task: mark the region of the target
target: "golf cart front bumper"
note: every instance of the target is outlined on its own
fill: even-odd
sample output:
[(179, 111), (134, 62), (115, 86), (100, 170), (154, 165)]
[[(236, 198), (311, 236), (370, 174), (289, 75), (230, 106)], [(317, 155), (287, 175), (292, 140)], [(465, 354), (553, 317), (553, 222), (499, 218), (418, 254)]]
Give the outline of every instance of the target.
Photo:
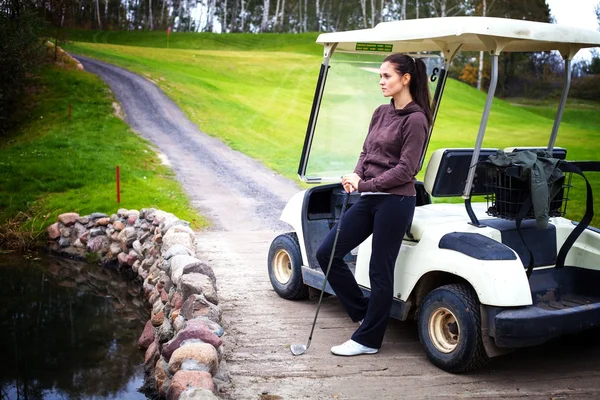
[(575, 303), (569, 300), (566, 306), (564, 300), (559, 302), (546, 302), (516, 309), (509, 309), (493, 308), (490, 312), (498, 314), (489, 320), (494, 322), (490, 330), (491, 336), (493, 336), (498, 347), (508, 347), (512, 348), (538, 345), (558, 336), (580, 332), (592, 328), (600, 326), (600, 302), (588, 302), (578, 305), (573, 305), (584, 302), (579, 297)]

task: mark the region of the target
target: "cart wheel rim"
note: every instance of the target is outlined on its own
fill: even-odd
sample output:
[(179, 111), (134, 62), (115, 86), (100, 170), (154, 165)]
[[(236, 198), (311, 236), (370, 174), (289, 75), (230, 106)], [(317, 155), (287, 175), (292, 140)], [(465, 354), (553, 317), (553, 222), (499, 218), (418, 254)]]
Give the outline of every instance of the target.
[(292, 274), (292, 265), (291, 258), (288, 252), (282, 249), (279, 249), (274, 256), (273, 263), (275, 276), (277, 280), (280, 284), (284, 284), (288, 283), (291, 278)]
[(455, 350), (458, 345), (460, 338), (460, 326), (455, 316), (448, 308), (440, 307), (432, 313), (429, 319), (429, 334), (432, 342), (436, 349), (443, 353), (450, 353)]

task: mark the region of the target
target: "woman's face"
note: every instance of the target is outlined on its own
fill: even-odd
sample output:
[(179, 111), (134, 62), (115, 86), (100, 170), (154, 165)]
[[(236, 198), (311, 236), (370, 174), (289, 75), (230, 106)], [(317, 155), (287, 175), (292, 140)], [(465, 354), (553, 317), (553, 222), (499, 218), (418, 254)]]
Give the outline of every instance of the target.
[(410, 81), (410, 74), (404, 74), (400, 75), (395, 68), (394, 65), (388, 62), (384, 62), (380, 67), (380, 84), (382, 91), (384, 97), (395, 97), (400, 94), (404, 90), (408, 90), (408, 85)]

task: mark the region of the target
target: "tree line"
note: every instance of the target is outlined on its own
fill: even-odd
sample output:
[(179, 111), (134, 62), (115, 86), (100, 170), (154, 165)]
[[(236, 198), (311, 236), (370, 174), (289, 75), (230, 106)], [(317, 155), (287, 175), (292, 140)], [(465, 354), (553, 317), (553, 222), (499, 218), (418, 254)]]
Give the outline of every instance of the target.
[[(22, 89), (28, 72), (38, 64), (42, 46), (38, 38), (42, 36), (60, 38), (62, 29), (136, 30), (169, 30), (177, 32), (254, 33), (290, 33), (339, 31), (372, 27), (381, 22), (396, 20), (454, 16), (486, 16), (552, 22), (549, 7), (544, 0), (0, 0), (0, 137), (9, 124), (11, 112), (16, 106), (15, 100)], [(512, 53), (502, 56), (498, 96), (513, 96), (515, 89), (536, 88), (533, 92), (520, 95), (537, 97), (548, 93), (547, 80), (562, 73), (560, 56), (552, 53), (526, 55)], [(486, 88), (489, 66), (486, 53), (463, 53), (453, 64), (449, 75), (482, 89)], [(574, 65), (574, 77), (600, 73), (600, 56), (596, 52), (592, 60), (580, 62)], [(586, 93), (585, 98), (600, 99), (600, 85), (596, 79), (591, 92), (589, 84), (581, 85)], [(595, 11), (600, 22), (600, 2)]]
[(0, 0), (3, 13), (19, 13), (22, 8), (33, 6), (45, 20), (58, 27), (110, 30), (165, 30), (169, 27), (176, 32), (272, 32), (290, 33), (309, 32), (328, 32), (372, 27), (383, 21), (466, 15), (485, 15), (499, 17), (525, 19), (548, 22), (551, 18), (545, 0)]

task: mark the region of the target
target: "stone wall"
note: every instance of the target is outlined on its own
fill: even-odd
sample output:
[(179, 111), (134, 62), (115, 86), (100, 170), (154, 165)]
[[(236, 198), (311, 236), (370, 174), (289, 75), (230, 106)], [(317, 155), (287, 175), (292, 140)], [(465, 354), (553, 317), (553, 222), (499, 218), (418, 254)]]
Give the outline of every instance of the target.
[(196, 257), (194, 242), (196, 237), (188, 222), (180, 220), (172, 214), (156, 209), (129, 210), (119, 209), (116, 214), (110, 215), (95, 213), (85, 216), (74, 213), (60, 214), (57, 222), (47, 228), (49, 250), (59, 255), (133, 270), (140, 281), (150, 309), (150, 317), (138, 342), (139, 346), (145, 350), (146, 381), (144, 387), (161, 398), (173, 399), (217, 399), (218, 387), (229, 382), (223, 354), (221, 316), (216, 280), (212, 268)]

